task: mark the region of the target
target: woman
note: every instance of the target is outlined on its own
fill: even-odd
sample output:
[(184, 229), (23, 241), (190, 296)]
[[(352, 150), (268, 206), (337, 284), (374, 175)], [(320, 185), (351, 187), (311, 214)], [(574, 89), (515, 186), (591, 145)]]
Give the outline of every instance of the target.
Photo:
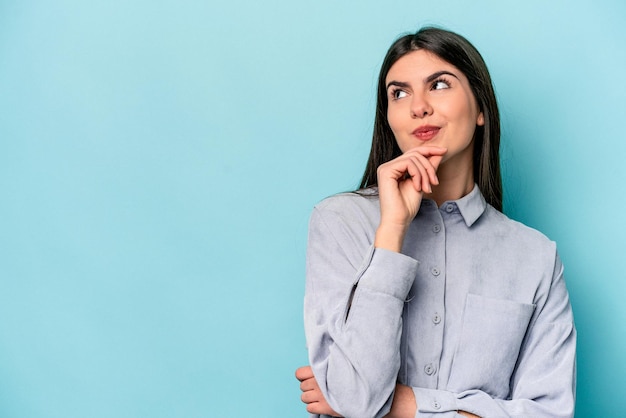
[(555, 244), (539, 233), (502, 215), (502, 194), (499, 164), (499, 115), (491, 80), (485, 64), (477, 50), (463, 37), (441, 29), (426, 28), (397, 40), (387, 53), (379, 76), (377, 108), (372, 147), (360, 191), (327, 198), (315, 207), (310, 221), (305, 302), (305, 325), (310, 365), (296, 371), (309, 413), (360, 418), (379, 417), (507, 417), (569, 417), (573, 416), (575, 383), (575, 327)]

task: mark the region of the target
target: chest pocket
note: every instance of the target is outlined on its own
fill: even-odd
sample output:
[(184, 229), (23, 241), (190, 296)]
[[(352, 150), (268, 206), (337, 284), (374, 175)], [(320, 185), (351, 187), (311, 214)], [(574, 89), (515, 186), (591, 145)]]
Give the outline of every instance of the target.
[(448, 384), (448, 389), (459, 392), (478, 388), (496, 398), (505, 399), (509, 396), (509, 382), (518, 357), (522, 342), (535, 307), (535, 305), (506, 300), (490, 298), (472, 294), (467, 294), (460, 341), (455, 354)]

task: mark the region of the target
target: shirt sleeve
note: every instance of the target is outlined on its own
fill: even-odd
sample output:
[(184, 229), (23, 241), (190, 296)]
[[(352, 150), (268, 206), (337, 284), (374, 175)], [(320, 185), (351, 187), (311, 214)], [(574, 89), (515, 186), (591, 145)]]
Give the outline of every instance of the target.
[(310, 364), (322, 392), (331, 407), (345, 417), (382, 417), (390, 411), (400, 363), (400, 343), (403, 305), (414, 279), (418, 263), (415, 259), (398, 253), (374, 248), (370, 238), (362, 235), (369, 229), (354, 225), (352, 220), (346, 221), (337, 213), (315, 209), (311, 217), (307, 255), (307, 273), (305, 297), (305, 327)]
[(576, 335), (570, 303), (563, 276), (563, 267), (557, 255), (551, 284), (543, 306), (538, 306), (539, 311), (534, 321), (529, 327), (511, 381), (511, 389), (510, 400), (494, 399), (486, 392), (470, 387), (463, 391), (457, 392), (419, 388), (413, 388), (418, 408), (416, 418), (435, 417), (439, 418), (448, 417), (450, 412), (459, 410), (469, 412), (484, 418), (497, 417), (528, 417), (541, 418), (572, 417), (574, 413), (575, 397), (575, 365)]

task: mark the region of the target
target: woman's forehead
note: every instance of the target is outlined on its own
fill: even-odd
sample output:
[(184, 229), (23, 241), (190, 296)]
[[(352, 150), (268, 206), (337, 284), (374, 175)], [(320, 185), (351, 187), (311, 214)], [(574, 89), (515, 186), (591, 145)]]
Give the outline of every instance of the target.
[(390, 68), (386, 77), (386, 83), (397, 77), (412, 78), (425, 78), (437, 71), (446, 70), (458, 74), (462, 74), (455, 66), (444, 60), (434, 53), (424, 49), (419, 49), (407, 53), (398, 59)]

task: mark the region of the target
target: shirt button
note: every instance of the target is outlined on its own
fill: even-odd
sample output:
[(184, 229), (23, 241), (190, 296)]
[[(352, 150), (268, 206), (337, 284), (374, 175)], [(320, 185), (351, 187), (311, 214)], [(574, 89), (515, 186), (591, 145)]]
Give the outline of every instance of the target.
[(441, 316), (437, 313), (436, 312), (432, 319), (433, 323), (435, 324), (439, 324), (441, 321)]
[(433, 375), (435, 372), (435, 367), (431, 364), (427, 364), (424, 368), (424, 372), (429, 376)]
[(440, 403), (436, 400), (433, 400), (432, 404), (433, 408), (439, 410), (441, 407)]
[(432, 229), (434, 233), (439, 233), (441, 230), (441, 226), (437, 224), (435, 224)]
[(440, 270), (438, 268), (434, 267), (431, 269), (431, 273), (435, 276), (441, 275), (440, 274)]
[(448, 204), (445, 209), (447, 213), (450, 213), (454, 211), (454, 205), (450, 204)]

